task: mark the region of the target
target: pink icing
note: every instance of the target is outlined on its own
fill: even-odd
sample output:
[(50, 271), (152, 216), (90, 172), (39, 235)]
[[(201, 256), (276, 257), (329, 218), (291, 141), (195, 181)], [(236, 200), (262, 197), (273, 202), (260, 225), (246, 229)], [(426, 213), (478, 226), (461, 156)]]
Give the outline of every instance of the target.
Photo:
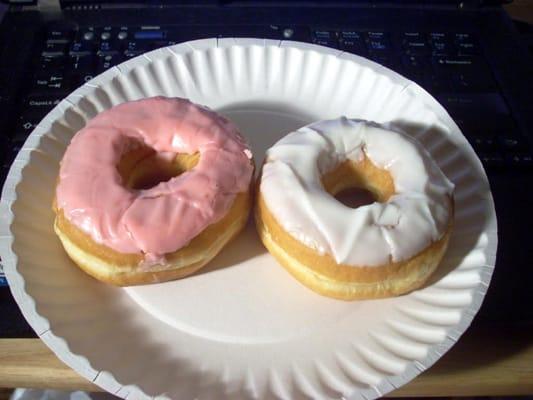
[[(164, 254), (175, 251), (185, 246), (209, 225), (218, 221), (227, 213), (237, 193), (247, 191), (253, 172), (250, 150), (234, 125), (214, 112), (183, 99), (156, 97), (121, 104), (99, 114), (75, 135), (66, 151), (60, 166), (59, 182), (56, 190), (57, 204), (69, 221), (87, 233), (97, 242), (123, 253), (145, 253), (145, 260), (161, 260)], [(133, 190), (125, 187), (116, 167), (123, 155), (141, 143), (154, 149), (164, 157), (169, 154), (200, 152), (199, 162), (193, 169), (147, 190)]]

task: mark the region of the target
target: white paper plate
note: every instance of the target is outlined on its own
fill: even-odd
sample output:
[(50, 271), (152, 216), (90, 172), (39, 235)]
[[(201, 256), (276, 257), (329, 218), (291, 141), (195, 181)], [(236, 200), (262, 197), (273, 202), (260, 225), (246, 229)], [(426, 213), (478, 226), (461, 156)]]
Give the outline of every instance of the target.
[[(357, 56), (313, 45), (250, 39), (208, 39), (157, 50), (111, 69), (74, 92), (49, 113), (30, 136), (14, 162), (2, 192), (0, 238), (2, 256), (13, 295), (35, 331), (63, 361), (102, 388), (125, 398), (219, 399), (228, 398), (333, 398), (366, 399), (378, 397), (404, 384), (434, 363), (465, 331), (480, 306), (492, 275), (497, 244), (495, 211), (487, 179), (474, 152), (443, 108), (419, 86), (383, 67)], [(444, 262), (426, 287), (403, 297), (372, 301), (344, 302), (322, 297), (301, 286), (285, 272), (263, 248), (252, 225), (201, 273), (183, 280), (155, 285), (122, 289), (102, 284), (85, 275), (69, 261), (53, 231), (51, 206), (59, 162), (72, 135), (99, 112), (121, 102), (155, 95), (180, 96), (209, 106), (232, 119), (249, 139), (259, 164), (266, 148), (286, 133), (312, 121), (343, 116), (394, 123), (422, 141), (457, 188), (455, 227)]]

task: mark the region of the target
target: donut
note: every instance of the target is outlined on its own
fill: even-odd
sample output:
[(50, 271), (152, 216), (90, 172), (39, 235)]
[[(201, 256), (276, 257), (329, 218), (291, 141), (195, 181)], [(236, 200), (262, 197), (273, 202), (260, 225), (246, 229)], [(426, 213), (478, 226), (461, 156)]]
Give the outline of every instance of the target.
[(228, 120), (208, 109), (181, 98), (154, 97), (121, 104), (98, 114), (76, 133), (67, 148), (61, 161), (53, 206), (55, 213), (54, 229), (68, 255), (81, 269), (101, 281), (120, 286), (160, 282), (184, 277), (196, 271), (210, 261), (245, 225), (251, 209), (252, 179), (254, 167), (251, 151), (235, 126)]
[[(380, 298), (399, 295), (413, 290), (423, 285), (437, 267), (446, 250), (453, 223), (453, 186), (421, 144), (406, 134), (394, 131), (384, 125), (344, 117), (338, 119), (316, 122), (287, 135), (268, 150), (258, 182), (255, 215), (257, 230), (266, 248), (288, 272), (304, 285), (322, 295), (345, 300)], [(375, 200), (369, 204), (353, 208), (343, 204), (333, 196), (348, 188), (361, 188), (371, 193)]]

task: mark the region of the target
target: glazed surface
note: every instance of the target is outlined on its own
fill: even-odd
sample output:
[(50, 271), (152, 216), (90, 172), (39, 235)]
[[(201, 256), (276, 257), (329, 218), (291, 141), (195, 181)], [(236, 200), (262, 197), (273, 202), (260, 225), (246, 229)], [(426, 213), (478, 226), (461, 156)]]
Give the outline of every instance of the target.
[[(452, 204), (453, 185), (444, 175), (422, 146), (409, 136), (366, 121), (339, 118), (335, 120), (321, 121), (307, 126), (286, 136), (269, 149), (263, 169), (260, 190), (269, 210), (278, 222), (292, 237), (321, 254), (330, 254), (338, 264), (361, 266), (375, 266), (407, 260), (441, 238), (448, 228), (453, 211)], [(385, 202), (377, 202), (354, 209), (343, 205), (324, 189), (321, 179), (327, 173), (333, 170), (346, 160), (361, 161), (366, 156), (374, 165), (389, 172), (394, 182), (395, 193)]]
[[(157, 259), (186, 245), (209, 225), (218, 221), (226, 214), (238, 193), (248, 190), (253, 171), (250, 150), (234, 125), (214, 112), (183, 99), (156, 97), (121, 104), (99, 114), (74, 136), (62, 159), (56, 194), (57, 206), (69, 221), (90, 235), (94, 241), (122, 253), (143, 253), (147, 259)], [(171, 159), (177, 155), (199, 153), (198, 163), (190, 170), (150, 188), (137, 190), (126, 187), (117, 167), (123, 155), (142, 147), (152, 148), (161, 159)]]

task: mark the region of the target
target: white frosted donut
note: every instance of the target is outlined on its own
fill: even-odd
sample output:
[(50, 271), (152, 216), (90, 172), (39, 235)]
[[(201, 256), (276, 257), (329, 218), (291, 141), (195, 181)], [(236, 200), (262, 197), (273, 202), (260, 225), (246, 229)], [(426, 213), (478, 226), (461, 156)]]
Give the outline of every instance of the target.
[[(360, 120), (351, 120), (344, 118), (314, 123), (287, 135), (268, 150), (260, 181), (256, 216), (259, 232), (265, 245), (296, 278), (322, 294), (345, 299), (377, 297), (400, 294), (420, 286), (436, 268), (445, 251), (453, 217), (453, 185), (444, 175), (421, 144), (406, 134), (392, 131), (384, 126)], [(374, 193), (378, 201), (355, 209), (344, 205), (334, 198), (334, 194), (350, 186), (364, 187)]]

